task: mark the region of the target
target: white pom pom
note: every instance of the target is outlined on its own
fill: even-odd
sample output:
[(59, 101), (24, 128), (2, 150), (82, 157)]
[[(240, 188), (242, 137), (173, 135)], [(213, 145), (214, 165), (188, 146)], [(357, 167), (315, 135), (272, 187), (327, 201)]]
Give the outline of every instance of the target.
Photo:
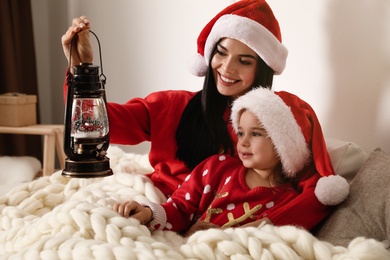
[(329, 176), (320, 178), (317, 184), (314, 192), (316, 196), (321, 203), (325, 205), (336, 205), (340, 203), (346, 199), (349, 194), (349, 185), (347, 181), (342, 177), (338, 175), (333, 175)]
[(197, 53), (189, 60), (188, 65), (188, 69), (193, 75), (201, 77), (206, 75), (208, 67), (203, 56), (198, 53)]

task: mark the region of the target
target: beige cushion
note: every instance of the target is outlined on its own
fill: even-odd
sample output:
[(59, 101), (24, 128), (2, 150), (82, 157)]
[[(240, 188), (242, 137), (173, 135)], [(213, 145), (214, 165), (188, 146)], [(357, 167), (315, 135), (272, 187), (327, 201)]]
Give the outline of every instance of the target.
[(329, 155), (336, 174), (341, 176), (345, 178), (349, 182), (353, 179), (356, 174), (368, 157), (368, 154), (355, 143), (336, 139), (327, 137), (326, 140), (326, 144)]
[(335, 245), (347, 246), (352, 239), (361, 236), (374, 239), (385, 242), (388, 245), (390, 237), (390, 155), (378, 148), (376, 148), (369, 156), (367, 160), (350, 183), (350, 196), (341, 204), (340, 204), (324, 223), (316, 235), (319, 239), (327, 241)]

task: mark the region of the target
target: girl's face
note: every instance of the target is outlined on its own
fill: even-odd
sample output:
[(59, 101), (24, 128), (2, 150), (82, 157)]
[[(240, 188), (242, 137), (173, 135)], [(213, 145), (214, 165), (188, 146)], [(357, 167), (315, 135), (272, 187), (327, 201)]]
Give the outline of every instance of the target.
[(238, 123), (238, 137), (237, 150), (239, 157), (243, 163), (246, 168), (253, 168), (256, 172), (265, 171), (271, 171), (280, 163), (280, 159), (277, 155), (273, 144), (267, 133), (260, 123), (255, 115), (249, 111), (246, 110), (241, 113), (240, 119)]
[(258, 55), (250, 48), (248, 46), (237, 40), (229, 38), (223, 38), (217, 46), (216, 51), (211, 61), (211, 66), (213, 70), (213, 73), (217, 88), (220, 94), (236, 98), (245, 93), (250, 89), (254, 82), (257, 65)]

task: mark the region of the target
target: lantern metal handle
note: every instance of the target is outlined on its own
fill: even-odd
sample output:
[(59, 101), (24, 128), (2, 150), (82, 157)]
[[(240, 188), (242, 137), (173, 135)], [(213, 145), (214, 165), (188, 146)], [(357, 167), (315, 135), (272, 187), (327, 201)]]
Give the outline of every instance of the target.
[[(103, 90), (106, 81), (106, 77), (103, 72), (103, 65), (102, 60), (101, 47), (99, 39), (95, 33), (91, 30), (88, 31), (93, 34), (95, 37), (97, 41), (98, 45), (99, 52), (100, 64), (101, 72), (100, 76), (103, 80), (102, 79), (103, 85)], [(69, 53), (69, 57), (68, 68), (70, 72), (71, 63), (72, 54), (71, 56), (72, 51), (72, 48), (73, 42), (78, 34), (79, 33), (82, 31), (78, 32), (72, 37), (72, 39), (70, 45)]]

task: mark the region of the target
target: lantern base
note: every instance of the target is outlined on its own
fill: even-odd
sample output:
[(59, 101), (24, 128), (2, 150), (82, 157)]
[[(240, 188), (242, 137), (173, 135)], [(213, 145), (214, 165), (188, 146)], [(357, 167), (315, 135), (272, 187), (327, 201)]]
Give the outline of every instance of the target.
[(65, 168), (62, 172), (62, 176), (68, 177), (85, 178), (91, 178), (104, 177), (109, 176), (113, 174), (109, 164), (109, 158), (105, 157), (104, 159), (100, 160), (73, 161), (67, 158), (65, 161)]

